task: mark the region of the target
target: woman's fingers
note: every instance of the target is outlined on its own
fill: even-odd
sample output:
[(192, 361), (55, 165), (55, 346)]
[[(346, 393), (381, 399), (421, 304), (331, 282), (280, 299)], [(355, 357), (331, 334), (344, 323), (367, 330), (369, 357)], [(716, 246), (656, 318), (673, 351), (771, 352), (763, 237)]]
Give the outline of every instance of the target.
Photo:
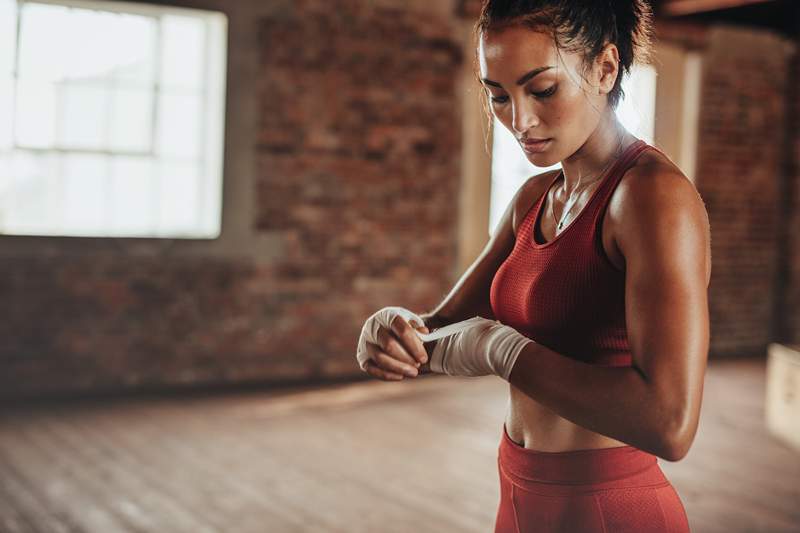
[[(426, 362), (428, 358), (424, 347), (422, 341), (416, 333), (413, 326), (401, 316), (396, 316), (391, 323), (392, 332), (402, 344), (406, 352), (413, 356), (416, 363), (422, 364)], [(413, 324), (417, 325), (416, 320)]]
[(401, 340), (396, 337), (394, 332), (381, 326), (377, 336), (379, 348), (388, 355), (393, 358), (404, 363), (417, 367), (417, 361), (409, 352), (406, 347)]
[(394, 355), (386, 353), (380, 346), (371, 343), (367, 343), (368, 352), (373, 363), (383, 370), (398, 374), (402, 374), (409, 377), (414, 377), (418, 375), (418, 371), (412, 359), (406, 355), (407, 359), (412, 361), (412, 364), (398, 360)]
[(404, 379), (403, 375), (387, 371), (380, 368), (371, 360), (366, 361), (366, 372), (373, 377), (385, 380), (399, 381)]
[(420, 372), (420, 365), (427, 366), (428, 354), (425, 347), (414, 330), (429, 332), (428, 328), (414, 321), (410, 323), (398, 315), (392, 322), (390, 329), (380, 326), (377, 332), (378, 344), (366, 342), (367, 352), (370, 358), (366, 363), (366, 372), (374, 377), (385, 380), (401, 380), (405, 377), (416, 377)]

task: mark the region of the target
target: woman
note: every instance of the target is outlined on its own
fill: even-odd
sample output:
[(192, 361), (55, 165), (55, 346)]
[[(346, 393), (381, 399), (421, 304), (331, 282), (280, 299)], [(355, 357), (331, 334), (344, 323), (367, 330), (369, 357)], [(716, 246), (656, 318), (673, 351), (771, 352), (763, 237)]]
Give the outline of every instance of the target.
[[(365, 322), (357, 355), (362, 369), (375, 377), (391, 381), (431, 371), (463, 376), (495, 374), (509, 381), (510, 402), (499, 445), (500, 500), (495, 532), (542, 531), (689, 531), (680, 497), (658, 466), (657, 457), (674, 462), (685, 457), (697, 430), (709, 340), (707, 292), (711, 266), (709, 224), (704, 205), (692, 183), (665, 154), (624, 130), (613, 111), (621, 96), (620, 81), (635, 61), (647, 57), (653, 13), (643, 0), (617, 1), (579, 0), (485, 1), (476, 29), (480, 76), (492, 114), (515, 136), (530, 162), (542, 168), (560, 162), (563, 169), (533, 176), (519, 189), (483, 252), (435, 310), (421, 316), (399, 307), (384, 308)], [(478, 315), (462, 331), (428, 343), (418, 334)]]

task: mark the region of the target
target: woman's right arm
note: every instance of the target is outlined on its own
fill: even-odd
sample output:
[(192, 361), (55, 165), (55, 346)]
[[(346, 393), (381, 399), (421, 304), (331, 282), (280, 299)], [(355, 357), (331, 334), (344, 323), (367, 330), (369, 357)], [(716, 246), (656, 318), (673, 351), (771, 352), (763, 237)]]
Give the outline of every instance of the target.
[(525, 214), (542, 193), (558, 169), (531, 177), (519, 188), (510, 202), (483, 251), (464, 273), (440, 304), (432, 311), (420, 315), (429, 330), (476, 316), (492, 319), (496, 319), (490, 305), (490, 288), (494, 275), (513, 249), (516, 239), (517, 228)]
[[(513, 249), (518, 225), (524, 215), (549, 183), (553, 175), (552, 171), (531, 177), (518, 189), (482, 252), (465, 272), (443, 300), (434, 310), (419, 315), (428, 331), (475, 316), (495, 319), (490, 304), (490, 288), (494, 275)], [(381, 327), (378, 331), (378, 344), (367, 343), (366, 351), (370, 358), (366, 363), (365, 371), (374, 377), (385, 380), (402, 380), (405, 375), (412, 376), (429, 372), (429, 363), (425, 355), (432, 342), (423, 344), (410, 325), (402, 317), (393, 321), (391, 330)]]

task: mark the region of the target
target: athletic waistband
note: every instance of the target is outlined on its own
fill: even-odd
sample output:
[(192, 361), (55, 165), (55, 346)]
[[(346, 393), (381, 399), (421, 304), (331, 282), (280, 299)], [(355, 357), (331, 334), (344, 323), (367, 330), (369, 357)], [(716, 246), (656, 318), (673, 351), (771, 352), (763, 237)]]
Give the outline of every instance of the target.
[(558, 452), (545, 452), (524, 448), (510, 438), (504, 422), (503, 427), (503, 435), (498, 452), (498, 460), (501, 470), (519, 484), (538, 485), (556, 484), (582, 486), (591, 485), (590, 490), (628, 487), (655, 486), (669, 483), (658, 465), (656, 456), (631, 446)]

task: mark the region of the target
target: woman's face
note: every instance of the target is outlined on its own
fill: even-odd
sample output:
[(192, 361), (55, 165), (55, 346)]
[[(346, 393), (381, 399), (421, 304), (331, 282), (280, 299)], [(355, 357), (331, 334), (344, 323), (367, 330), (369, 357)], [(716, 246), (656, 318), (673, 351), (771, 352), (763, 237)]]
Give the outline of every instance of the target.
[[(581, 77), (581, 57), (577, 54), (557, 50), (551, 36), (517, 25), (481, 34), (478, 49), (481, 79), (489, 97), (489, 105), (494, 115), (518, 140), (529, 161), (538, 167), (547, 167), (565, 159), (577, 151), (596, 128), (606, 104), (606, 94), (599, 91), (595, 77), (600, 77), (597, 68), (586, 74), (588, 82)], [(547, 142), (528, 144), (524, 142), (545, 138)]]

